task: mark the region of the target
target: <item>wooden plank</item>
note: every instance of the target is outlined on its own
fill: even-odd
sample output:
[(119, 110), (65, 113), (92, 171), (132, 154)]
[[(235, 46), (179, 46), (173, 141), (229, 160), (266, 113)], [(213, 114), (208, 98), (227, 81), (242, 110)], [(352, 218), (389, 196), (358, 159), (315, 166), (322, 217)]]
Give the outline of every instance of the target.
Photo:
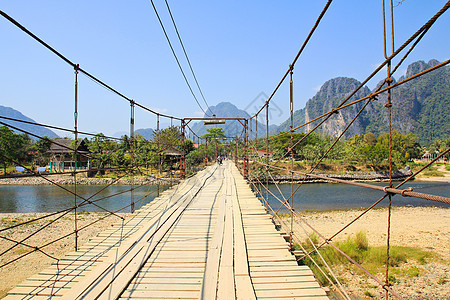
[(9, 294), (22, 295), (45, 296), (49, 297), (50, 296), (60, 295), (60, 296), (69, 288), (63, 288), (65, 287), (60, 288), (46, 287), (38, 287), (18, 286), (9, 291)]
[(235, 180), (233, 177), (232, 182), (233, 186), (232, 190), (233, 208), (234, 234), (235, 247), (234, 250), (234, 262), (235, 260), (234, 268), (236, 291), (236, 299), (256, 299), (256, 295), (250, 278), (247, 251), (245, 243), (244, 231), (243, 227), (241, 211), (238, 199), (238, 197), (235, 185)]
[(176, 281), (177, 285), (173, 284), (173, 282), (169, 283), (143, 283), (141, 282), (131, 283), (132, 288), (133, 286), (133, 291), (141, 291), (154, 292), (165, 291), (163, 292), (170, 291), (193, 291), (200, 292), (201, 288), (201, 284), (191, 283), (179, 284), (178, 280)]
[(53, 281), (64, 282), (79, 281), (84, 277), (84, 273), (77, 276), (75, 275), (65, 275), (53, 274), (49, 275), (45, 274), (37, 274), (32, 276), (27, 280), (38, 280)]
[(224, 235), (225, 219), (226, 211), (226, 197), (222, 187), (221, 191), (222, 193), (219, 197), (219, 209), (215, 228), (213, 237), (207, 254), (207, 258), (206, 265), (204, 273), (204, 277), (201, 290), (201, 299), (215, 299), (217, 294), (218, 283), (219, 273), (219, 267), (221, 255), (223, 239)]
[(231, 183), (228, 176), (226, 178), (226, 215), (224, 233), (224, 238), (222, 246), (222, 251), (220, 265), (217, 294), (217, 299), (235, 299), (236, 297), (234, 274), (234, 241), (233, 218), (233, 202), (231, 196)]
[(66, 287), (71, 287), (73, 286), (77, 283), (73, 281), (71, 282), (65, 281), (57, 281), (37, 280), (31, 280), (27, 279), (16, 286), (21, 287), (53, 287), (57, 288)]
[(287, 299), (306, 300), (331, 300), (326, 296), (314, 296), (309, 295), (305, 296), (297, 296), (294, 298), (291, 297), (293, 296), (280, 297), (276, 296), (260, 297), (258, 299)]
[(123, 298), (134, 298), (157, 299), (198, 299), (199, 295), (200, 295), (200, 291), (166, 291), (163, 296), (160, 294), (155, 293), (155, 294), (148, 293), (147, 291), (126, 291), (120, 296)]
[(145, 272), (138, 274), (136, 278), (203, 278), (203, 273), (193, 273), (173, 272), (167, 272), (163, 273), (157, 272)]
[(260, 297), (273, 297), (275, 292), (277, 298), (288, 298), (295, 297), (316, 296), (326, 296), (326, 294), (323, 289), (317, 288), (307, 288), (303, 289), (283, 290), (277, 289), (279, 290), (262, 290), (256, 291), (258, 299)]
[[(29, 295), (19, 295), (9, 294), (3, 298), (1, 299), (4, 300), (26, 300), (30, 299), (35, 300), (47, 300), (50, 298), (47, 296)], [(52, 298), (60, 298), (55, 296), (55, 297)]]
[(277, 282), (273, 283), (254, 283), (255, 289), (256, 290), (280, 290), (289, 289), (289, 290), (293, 289), (316, 288), (320, 288), (319, 284), (315, 281), (309, 281), (305, 282), (285, 282), (281, 283)]
[[(170, 278), (158, 277), (154, 278), (144, 277), (139, 277), (141, 278), (136, 278), (131, 281), (129, 285), (140, 284), (168, 284), (173, 285), (174, 281), (174, 278)], [(194, 277), (190, 278), (177, 278), (176, 280), (177, 284), (181, 285), (188, 284), (197, 284), (201, 287), (202, 279), (203, 277)]]
[(292, 277), (286, 276), (282, 276), (262, 277), (252, 278), (252, 280), (254, 284), (265, 283), (282, 283), (297, 282), (297, 283), (304, 282), (316, 282), (314, 276), (310, 275), (311, 276), (290, 276)]

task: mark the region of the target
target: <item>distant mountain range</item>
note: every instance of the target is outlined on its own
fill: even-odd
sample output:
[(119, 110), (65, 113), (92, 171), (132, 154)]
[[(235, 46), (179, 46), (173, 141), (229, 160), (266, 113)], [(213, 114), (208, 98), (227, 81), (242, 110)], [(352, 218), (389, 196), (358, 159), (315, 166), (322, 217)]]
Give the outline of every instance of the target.
[[(426, 144), (438, 139), (447, 139), (450, 135), (450, 67), (446, 66), (410, 81), (392, 90), (392, 128), (402, 133), (411, 132), (418, 136), (420, 144)], [(339, 77), (326, 81), (313, 98), (309, 99), (304, 108), (293, 112), (293, 124), (295, 128), (325, 113), (336, 107), (353, 91), (362, 83), (353, 78)], [(384, 106), (387, 102), (387, 92), (379, 95), (377, 101), (371, 101), (366, 108), (349, 128), (344, 137), (348, 138), (356, 134), (363, 134), (371, 132), (377, 136), (388, 131), (388, 109)], [(341, 110), (319, 127), (319, 131), (332, 136), (337, 136), (341, 134), (347, 125), (356, 115), (366, 102), (363, 101)], [(219, 117), (241, 117), (248, 118), (249, 114), (228, 102), (223, 102), (210, 108)], [(400, 81), (438, 64), (438, 60), (430, 60), (429, 62), (417, 61), (408, 66), (406, 74), (398, 79)], [(241, 135), (242, 127), (238, 122), (230, 122), (225, 125), (217, 125), (224, 129), (227, 136)], [(278, 126), (270, 125), (269, 130), (271, 135), (277, 132), (289, 130), (290, 117)], [(354, 96), (349, 99), (347, 103), (369, 95), (373, 92), (365, 85)], [(206, 132), (206, 127), (201, 123), (196, 123), (191, 128), (201, 136)], [(319, 120), (298, 129), (298, 133), (308, 131), (315, 127)], [(258, 123), (258, 136), (265, 136), (265, 125)], [(251, 128), (255, 129), (254, 122)], [(211, 114), (211, 110), (206, 113)]]
[[(418, 136), (420, 144), (426, 144), (435, 140), (450, 138), (450, 67), (446, 66), (410, 81), (392, 90), (392, 128), (402, 133), (413, 133)], [(325, 113), (336, 107), (361, 83), (353, 78), (338, 77), (325, 82), (315, 96), (308, 101), (304, 108), (294, 112), (294, 128)], [(349, 129), (345, 135), (347, 138), (356, 134), (364, 134), (370, 131), (377, 136), (388, 131), (388, 109), (384, 106), (387, 102), (387, 93), (379, 94), (378, 101), (371, 101)], [(347, 125), (364, 105), (365, 100), (354, 105), (341, 110), (320, 126), (319, 130), (329, 135), (334, 136), (341, 134)], [(397, 80), (401, 81), (438, 64), (438, 60), (431, 60), (427, 63), (423, 61), (415, 62), (408, 66), (406, 76), (402, 76)], [(373, 91), (365, 86), (346, 102), (348, 103), (354, 100), (367, 96)], [(297, 130), (302, 132), (308, 131), (320, 121), (315, 121)], [(278, 127), (276, 131), (289, 130), (289, 118)], [(380, 82), (377, 87), (384, 83)]]
[[(7, 120), (0, 117), (0, 121), (36, 135), (42, 137), (46, 136), (51, 139), (55, 138), (59, 138), (59, 136), (51, 130), (44, 127), (29, 124), (16, 121)], [(34, 120), (24, 115), (20, 112), (10, 107), (0, 106), (0, 116), (30, 122), (37, 123)], [(149, 128), (144, 129), (137, 129), (135, 132), (136, 135), (140, 135), (147, 140), (151, 140), (153, 137), (153, 129)], [(129, 135), (129, 132), (118, 132), (113, 135), (116, 137), (120, 137), (124, 135)], [(20, 131), (11, 129), (18, 134), (24, 133)], [(39, 138), (29, 135), (33, 140), (37, 140)]]
[[(392, 123), (393, 129), (403, 133), (411, 132), (418, 136), (420, 144), (426, 144), (437, 139), (446, 139), (450, 137), (450, 67), (446, 66), (392, 89)], [(294, 128), (325, 113), (338, 106), (360, 83), (357, 79), (342, 77), (336, 77), (325, 82), (315, 96), (308, 100), (304, 108), (293, 112)], [(378, 100), (370, 102), (366, 108), (351, 126), (344, 137), (347, 138), (356, 134), (364, 134), (370, 132), (379, 135), (388, 131), (388, 111), (385, 105), (387, 101), (387, 92), (379, 95)], [(363, 106), (364, 101), (341, 110), (319, 127), (319, 131), (332, 136), (338, 136)], [(215, 106), (211, 106), (203, 117), (215, 114), (217, 118), (250, 118), (249, 114), (245, 111), (228, 102), (221, 102)], [(2, 122), (12, 125), (39, 136), (58, 137), (53, 131), (43, 127), (7, 120), (0, 118)], [(438, 60), (430, 60), (429, 62), (417, 61), (408, 66), (406, 74), (398, 79), (400, 81), (438, 64)], [(213, 125), (224, 129), (226, 137), (241, 136), (243, 126), (237, 121), (228, 121), (223, 125)], [(8, 107), (0, 106), (0, 116), (8, 117), (33, 122), (35, 122), (18, 111)], [(190, 128), (199, 136), (205, 135), (208, 127), (201, 122), (189, 123)], [(270, 125), (269, 134), (289, 130), (290, 118), (278, 126)], [(347, 103), (366, 96), (373, 92), (364, 85)], [(136, 133), (148, 140), (153, 138), (153, 128), (137, 129)], [(258, 137), (265, 137), (265, 124), (258, 122)], [(315, 121), (297, 130), (302, 132), (311, 130), (319, 121)], [(256, 134), (256, 122), (252, 119), (249, 129), (253, 138)], [(121, 132), (113, 135), (119, 137), (129, 133)]]
[[(214, 106), (210, 106), (206, 112), (203, 118), (210, 118), (214, 113), (217, 119), (224, 118), (248, 118), (251, 116), (244, 110), (238, 109), (236, 106), (229, 102), (222, 102)], [(214, 127), (223, 128), (227, 137), (231, 137), (240, 136), (243, 131), (243, 125), (238, 121), (226, 121), (226, 124), (212, 125), (206, 125), (202, 122), (197, 122), (190, 126), (193, 131), (199, 136), (201, 136), (207, 133), (207, 128)], [(266, 126), (260, 122), (258, 122), (258, 137), (266, 136)], [(249, 131), (251, 128), (253, 138), (256, 134), (256, 122), (253, 118), (249, 123)], [(274, 130), (277, 126), (273, 125), (269, 126), (269, 130)]]
[[(147, 140), (151, 140), (153, 137), (154, 130), (151, 128), (147, 128), (143, 129), (139, 129), (135, 130), (135, 135), (139, 135), (143, 137), (143, 138)], [(129, 136), (130, 134), (130, 132), (120, 131), (121, 132), (117, 132), (112, 135), (113, 137), (120, 138), (126, 135)]]
[(146, 129), (139, 129), (135, 130), (135, 135), (139, 135), (143, 137), (143, 138), (147, 140), (151, 140), (153, 137), (153, 129), (149, 128), (144, 128)]
[[(31, 133), (41, 137), (46, 136), (49, 138), (58, 138), (58, 135), (52, 131), (44, 127), (15, 121), (12, 121), (0, 118), (0, 121), (9, 125), (11, 125), (20, 129)], [(10, 107), (0, 106), (0, 116), (7, 117), (14, 119), (36, 123), (32, 118), (27, 117), (20, 112)], [(16, 130), (12, 130), (18, 134), (22, 134), (23, 132)], [(30, 135), (33, 140), (37, 140), (39, 138), (34, 137)], [(4, 124), (0, 124), (1, 127)]]

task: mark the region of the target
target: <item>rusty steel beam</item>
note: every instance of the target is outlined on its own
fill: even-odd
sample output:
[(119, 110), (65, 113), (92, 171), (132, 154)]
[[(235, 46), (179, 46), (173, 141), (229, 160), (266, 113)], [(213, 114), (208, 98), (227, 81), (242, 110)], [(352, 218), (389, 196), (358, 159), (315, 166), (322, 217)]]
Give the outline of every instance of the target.
[(249, 141), (248, 140), (248, 121), (249, 120), (245, 119), (244, 128), (245, 133), (244, 134), (244, 179), (248, 180), (249, 163), (248, 154), (248, 145)]
[(185, 153), (184, 148), (185, 130), (185, 125), (186, 125), (184, 120), (181, 120), (181, 131), (180, 138), (181, 142), (181, 147), (180, 166), (180, 179), (185, 179)]

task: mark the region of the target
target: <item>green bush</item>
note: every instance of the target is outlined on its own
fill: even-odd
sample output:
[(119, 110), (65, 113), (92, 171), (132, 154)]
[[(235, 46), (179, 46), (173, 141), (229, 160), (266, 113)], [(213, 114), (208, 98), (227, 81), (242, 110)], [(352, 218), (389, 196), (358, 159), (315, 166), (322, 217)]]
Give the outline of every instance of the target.
[[(384, 271), (386, 264), (386, 246), (370, 247), (365, 232), (359, 232), (353, 237), (349, 237), (344, 241), (336, 242), (335, 245), (350, 257), (358, 263), (362, 265), (370, 272), (375, 273)], [(409, 260), (414, 260), (422, 264), (426, 263), (426, 260), (434, 256), (433, 253), (410, 247), (391, 246), (389, 253), (389, 266), (395, 269), (405, 263)], [(331, 265), (344, 265), (348, 268), (352, 268), (359, 273), (358, 268), (352, 266), (352, 263), (343, 255), (331, 246), (324, 246), (319, 251), (325, 261)], [(303, 263), (311, 268), (320, 284), (325, 285), (330, 284), (326, 278), (313, 262), (308, 258), (304, 258)], [(405, 270), (397, 271), (396, 274), (409, 277), (414, 277), (420, 275), (420, 269), (415, 267)], [(317, 253), (313, 253), (311, 256), (327, 275), (331, 278), (322, 261)], [(314, 249), (308, 238), (301, 244), (308, 252), (313, 251)], [(317, 235), (312, 234), (309, 238), (317, 245), (321, 243), (318, 239)], [(397, 282), (397, 278), (392, 275), (389, 282)]]
[(357, 248), (358, 250), (363, 251), (368, 249), (368, 240), (365, 233), (360, 231), (356, 233), (356, 240), (355, 238)]

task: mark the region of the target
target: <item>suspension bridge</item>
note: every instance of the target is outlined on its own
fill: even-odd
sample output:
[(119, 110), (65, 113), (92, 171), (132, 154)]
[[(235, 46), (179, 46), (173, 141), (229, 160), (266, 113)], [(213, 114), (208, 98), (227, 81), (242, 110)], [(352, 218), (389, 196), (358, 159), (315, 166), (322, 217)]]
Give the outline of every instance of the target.
[[(52, 265), (27, 279), (8, 292), (6, 299), (132, 299), (328, 299), (327, 293), (317, 282), (310, 268), (302, 263), (305, 258), (312, 260), (336, 292), (336, 297), (351, 298), (318, 249), (330, 246), (379, 285), (387, 297), (403, 298), (389, 280), (391, 197), (413, 197), (449, 204), (449, 197), (425, 194), (402, 188), (402, 185), (449, 153), (450, 148), (445, 149), (425, 166), (394, 187), (392, 179), (392, 151), (391, 91), (405, 83), (449, 64), (448, 60), (395, 83), (392, 77), (430, 28), (450, 8), (450, 0), (399, 47), (394, 48), (394, 33), (393, 2), (390, 6), (391, 33), (386, 30), (389, 17), (383, 0), (384, 61), (353, 92), (349, 93), (341, 103), (324, 114), (295, 127), (293, 120), (293, 76), (294, 66), (324, 17), (333, 0), (328, 0), (300, 49), (273, 92), (255, 114), (249, 118), (226, 118), (222, 121), (238, 121), (242, 126), (242, 135), (235, 138), (234, 149), (227, 152), (233, 157), (222, 165), (209, 163), (205, 146), (205, 167), (194, 175), (188, 176), (184, 146), (187, 132), (200, 143), (201, 138), (188, 126), (192, 120), (204, 120), (212, 124), (218, 121), (215, 117), (201, 118), (183, 118), (159, 113), (126, 96), (66, 57), (2, 10), (1, 16), (73, 68), (75, 76), (74, 111), (74, 128), (70, 129), (0, 116), (0, 124), (58, 146), (72, 153), (75, 166), (69, 171), (74, 179), (74, 189), (69, 189), (56, 183), (51, 177), (65, 172), (54, 172), (45, 176), (0, 151), (0, 158), (24, 169), (28, 173), (5, 175), (1, 178), (40, 177), (73, 195), (75, 203), (66, 209), (0, 229), (0, 238), (12, 245), (0, 253), (0, 258), (20, 246), (29, 251), (0, 264), (0, 270), (36, 252), (46, 255), (55, 261)], [(80, 157), (90, 158), (90, 153), (79, 151), (76, 143), (72, 148), (18, 127), (6, 121), (15, 121), (62, 131), (73, 134), (75, 141), (79, 141), (79, 136), (99, 136), (93, 133), (78, 131), (78, 77), (80, 73), (130, 104), (130, 165), (103, 166), (95, 171), (119, 170), (124, 173), (90, 197), (77, 194), (77, 176), (88, 171), (76, 167)], [(132, 183), (129, 190), (131, 200), (120, 209), (129, 208), (133, 215), (125, 218), (99, 205), (97, 194), (124, 177), (140, 173), (144, 165), (135, 162), (133, 148), (136, 143), (134, 131), (136, 107), (157, 117), (156, 129), (160, 130), (160, 117), (179, 122), (179, 169), (180, 183), (163, 192), (158, 189), (156, 199), (136, 210), (134, 206), (148, 196), (136, 199), (132, 192), (141, 187)], [(371, 101), (375, 101), (382, 92), (388, 97), (384, 106), (388, 112), (389, 144), (389, 184), (383, 187), (325, 177), (313, 172)], [(384, 194), (352, 221), (340, 228), (330, 237), (324, 236), (304, 220), (293, 206), (293, 195), (301, 189), (303, 182), (294, 184), (294, 175), (349, 184), (380, 191)], [(389, 199), (386, 239), (385, 279), (370, 272), (331, 241), (346, 228), (352, 225), (384, 199)], [(326, 152), (307, 172), (294, 171), (294, 149), (313, 132), (340, 111), (358, 103), (364, 103), (361, 109), (347, 125)], [(78, 243), (78, 232), (95, 223), (81, 227), (77, 226), (77, 210), (86, 205), (92, 205), (121, 220), (83, 245)], [(269, 137), (269, 106), (274, 96), (288, 77), (289, 83), (290, 130)], [(30, 244), (29, 239), (35, 235), (45, 233), (46, 227), (74, 211), (74, 231), (56, 236), (52, 242), (41, 245)], [(274, 170), (282, 170), (291, 175), (291, 194), (278, 197), (267, 186)], [(280, 167), (277, 161), (269, 161), (270, 143), (276, 136), (290, 135), (290, 145), (280, 159), (291, 163), (290, 167)], [(295, 242), (301, 246), (299, 232), (294, 231), (294, 219), (300, 220), (301, 225), (318, 236), (321, 242), (310, 241), (314, 250), (293, 251)], [(73, 235), (75, 251), (56, 258), (45, 250), (48, 245)], [(356, 100), (352, 98), (364, 85), (384, 68), (387, 72), (384, 82), (368, 96)], [(15, 239), (8, 237), (8, 231), (42, 219), (49, 220), (47, 224), (23, 238)], [(265, 114), (266, 120), (264, 138), (266, 144), (265, 155), (258, 158), (256, 145), (258, 140), (258, 118)], [(202, 110), (173, 49), (154, 5), (152, 5), (191, 93)], [(311, 128), (297, 143), (292, 140), (294, 132), (304, 127)], [(155, 166), (161, 176), (161, 148), (158, 143), (158, 161)], [(276, 198), (280, 207), (269, 206), (269, 196)], [(287, 218), (279, 215), (281, 209), (288, 211)], [(124, 140), (102, 135), (104, 140)], [(190, 68), (200, 92), (200, 87), (189, 62)], [(154, 181), (160, 184), (165, 178), (158, 178)], [(313, 254), (317, 254), (319, 262), (314, 261)], [(387, 49), (391, 41), (392, 45), (391, 54)], [(166, 1), (174, 25), (173, 17)]]
[(53, 298), (72, 299), (130, 299), (134, 298), (159, 299), (274, 299), (286, 298), (307, 299), (327, 299), (326, 294), (316, 281), (308, 266), (299, 266), (294, 255), (289, 252), (289, 245), (275, 227), (272, 219), (233, 164), (227, 160), (223, 166), (213, 165), (162, 194), (149, 204), (140, 209), (130, 218), (93, 238), (76, 252), (69, 253), (49, 268), (23, 282), (10, 292), (5, 299)]

